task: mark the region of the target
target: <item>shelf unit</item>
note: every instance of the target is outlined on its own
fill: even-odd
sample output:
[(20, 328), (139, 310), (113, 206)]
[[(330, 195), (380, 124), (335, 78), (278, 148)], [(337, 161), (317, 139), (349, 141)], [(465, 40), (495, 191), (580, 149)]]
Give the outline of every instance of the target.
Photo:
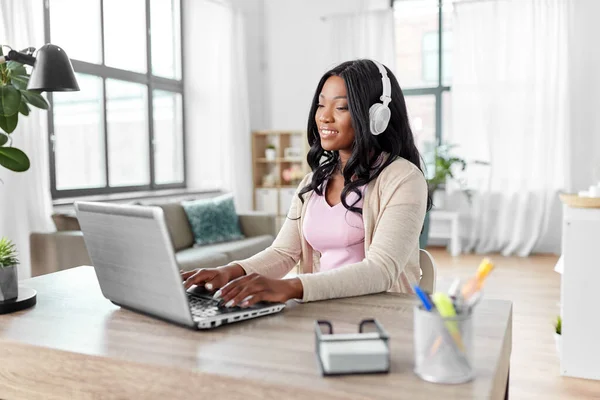
[[(291, 130), (263, 130), (252, 132), (252, 157), (253, 179), (253, 204), (254, 210), (272, 213), (277, 217), (277, 229), (279, 230), (284, 221), (296, 189), (299, 183), (299, 178), (292, 182), (285, 182), (283, 174), (285, 170), (296, 166), (302, 176), (311, 171), (306, 161), (306, 155), (308, 151), (308, 145), (305, 131)], [(266, 158), (266, 150), (268, 145), (275, 145), (275, 157), (271, 159)], [(294, 148), (298, 156), (285, 157), (285, 148)], [(264, 178), (268, 175), (272, 175), (272, 182), (266, 182)]]
[(598, 242), (600, 235), (600, 208), (578, 208), (563, 204), (562, 255), (561, 298), (561, 306), (562, 328), (559, 349), (561, 375), (571, 377), (595, 380), (600, 380), (600, 346), (598, 342), (600, 335), (600, 320), (598, 316), (596, 287), (600, 277), (600, 270), (598, 261)]

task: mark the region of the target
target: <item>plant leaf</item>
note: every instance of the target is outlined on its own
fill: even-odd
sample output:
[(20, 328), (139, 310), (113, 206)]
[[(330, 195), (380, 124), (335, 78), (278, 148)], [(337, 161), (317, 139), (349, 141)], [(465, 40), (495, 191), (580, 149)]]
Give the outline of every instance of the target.
[(43, 97), (38, 93), (33, 91), (25, 90), (21, 90), (20, 92), (23, 96), (26, 102), (30, 104), (35, 107), (46, 110), (50, 107), (49, 106), (47, 102), (44, 97)]
[(30, 161), (26, 154), (20, 150), (16, 148), (12, 147), (0, 147), (0, 165), (1, 165), (10, 170), (17, 172), (23, 172), (29, 169), (30, 165)]
[(25, 116), (28, 116), (30, 112), (30, 109), (26, 102), (22, 99), (19, 110), (19, 112)]
[(27, 75), (27, 72), (25, 68), (21, 63), (13, 61), (8, 61), (7, 63), (7, 67), (10, 72), (11, 70), (11, 75)]
[(10, 116), (17, 113), (18, 111), (21, 99), (21, 92), (12, 86), (0, 86), (0, 116)]
[[(6, 71), (7, 70), (6, 63), (2, 63), (1, 65), (0, 63), (0, 75), (4, 75), (4, 74)], [(0, 56), (1, 56), (5, 55), (3, 53), (2, 46), (0, 46)]]
[(9, 139), (8, 134), (4, 133), (5, 132), (0, 132), (0, 147), (7, 143)]
[(18, 113), (17, 113), (7, 117), (0, 115), (0, 128), (2, 129), (8, 134), (12, 133), (15, 129), (18, 123)]
[(17, 89), (22, 90), (26, 90), (29, 80), (29, 76), (25, 75), (16, 75), (11, 77), (11, 82), (13, 86)]

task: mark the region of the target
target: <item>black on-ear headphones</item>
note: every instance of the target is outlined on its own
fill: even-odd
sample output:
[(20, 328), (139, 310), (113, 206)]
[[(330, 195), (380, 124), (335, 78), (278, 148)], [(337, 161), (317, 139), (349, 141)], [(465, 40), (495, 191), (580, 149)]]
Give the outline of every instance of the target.
[(385, 131), (389, 123), (391, 116), (391, 111), (388, 106), (391, 101), (391, 84), (385, 67), (380, 63), (374, 60), (370, 60), (378, 67), (382, 77), (383, 92), (380, 99), (383, 103), (376, 103), (371, 106), (369, 110), (370, 126), (370, 130), (373, 135), (378, 135)]

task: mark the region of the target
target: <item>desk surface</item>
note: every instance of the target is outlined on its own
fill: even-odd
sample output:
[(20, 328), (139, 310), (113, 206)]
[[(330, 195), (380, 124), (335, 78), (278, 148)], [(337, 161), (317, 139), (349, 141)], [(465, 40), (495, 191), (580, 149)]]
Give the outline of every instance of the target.
[[(507, 381), (511, 349), (512, 307), (509, 301), (483, 300), (475, 313), (476, 340), (474, 344), (476, 379), (470, 383), (458, 385), (439, 385), (422, 381), (413, 372), (413, 298), (404, 295), (382, 294), (303, 304), (289, 303), (284, 312), (206, 331), (194, 331), (119, 308), (103, 298), (92, 267), (80, 267), (26, 280), (20, 284), (38, 290), (37, 305), (29, 310), (0, 316), (0, 352), (3, 360), (0, 369), (0, 387), (7, 398), (88, 398), (100, 395), (104, 398), (177, 398), (189, 395), (199, 399), (202, 394), (215, 394), (224, 399), (275, 398), (314, 399), (318, 396), (337, 399), (392, 398), (406, 392), (413, 399), (442, 398), (446, 399), (503, 398)], [(391, 373), (383, 375), (363, 375), (325, 378), (320, 375), (314, 351), (314, 320), (331, 319), (337, 332), (355, 332), (359, 320), (376, 317), (390, 334)]]

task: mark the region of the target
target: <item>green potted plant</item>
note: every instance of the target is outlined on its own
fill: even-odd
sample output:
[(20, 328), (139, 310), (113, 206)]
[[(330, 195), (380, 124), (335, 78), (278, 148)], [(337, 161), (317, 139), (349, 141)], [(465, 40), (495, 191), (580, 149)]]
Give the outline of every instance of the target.
[[(30, 77), (30, 75), (23, 64), (13, 61), (9, 61), (0, 65), (0, 166), (16, 172), (22, 172), (28, 170), (30, 166), (30, 160), (23, 151), (12, 146), (12, 139), (10, 135), (17, 127), (20, 113), (23, 116), (28, 116), (31, 110), (30, 106), (42, 109), (47, 110), (49, 106), (46, 100), (41, 96), (40, 91), (26, 90)], [(0, 56), (3, 55), (1, 45), (0, 47)]]
[[(444, 208), (445, 198), (446, 182), (450, 179), (455, 179), (464, 194), (469, 202), (471, 201), (471, 192), (468, 188), (464, 180), (456, 179), (455, 173), (459, 171), (465, 171), (469, 163), (465, 159), (453, 155), (452, 150), (458, 146), (447, 143), (435, 144), (437, 143), (427, 143), (424, 154), (425, 172), (429, 194), (433, 200), (434, 208), (440, 209)], [(424, 225), (419, 242), (421, 248), (426, 248), (429, 234), (429, 212), (425, 217)], [(471, 164), (488, 165), (488, 162), (478, 161), (472, 161)]]
[(276, 159), (276, 149), (275, 145), (271, 144), (270, 144), (266, 146), (265, 153), (265, 158), (268, 160), (272, 161)]
[(18, 283), (17, 266), (19, 262), (17, 258), (16, 246), (11, 241), (4, 237), (0, 238), (0, 301), (5, 301), (15, 299), (18, 297)]

